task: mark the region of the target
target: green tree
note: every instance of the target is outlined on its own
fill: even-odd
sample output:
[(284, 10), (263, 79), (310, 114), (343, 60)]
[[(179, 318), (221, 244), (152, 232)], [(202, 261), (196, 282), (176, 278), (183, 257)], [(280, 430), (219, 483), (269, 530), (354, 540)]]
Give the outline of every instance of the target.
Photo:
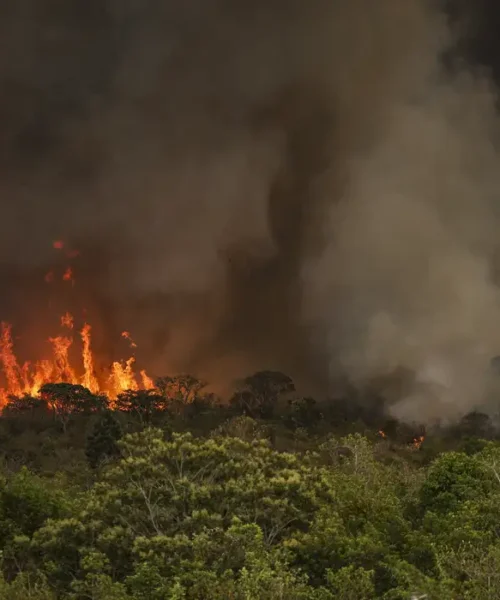
[(45, 580), (45, 578), (38, 573), (20, 573), (12, 582), (7, 583), (4, 578), (0, 574), (0, 598), (3, 600), (56, 600), (56, 596)]
[(327, 570), (327, 587), (332, 590), (334, 597), (344, 600), (371, 600), (375, 597), (374, 572), (352, 566), (342, 568), (337, 571)]
[(0, 490), (0, 546), (2, 550), (3, 572), (11, 578), (21, 567), (30, 564), (29, 549), (29, 541), (33, 534), (43, 526), (48, 519), (59, 517), (65, 514), (69, 509), (70, 504), (65, 493), (56, 481), (46, 480), (30, 472), (27, 468), (22, 468), (19, 472), (3, 479)]
[[(106, 557), (111, 573), (123, 583), (127, 576), (135, 576), (134, 590), (146, 571), (150, 579), (156, 572), (165, 590), (181, 580), (187, 589), (195, 585), (189, 581), (204, 563), (208, 565), (208, 572), (202, 576), (213, 581), (223, 576), (237, 555), (235, 545), (226, 549), (227, 536), (236, 518), (243, 525), (256, 525), (266, 548), (275, 546), (309, 524), (323, 497), (328, 497), (329, 492), (320, 469), (314, 469), (305, 459), (301, 461), (294, 455), (273, 451), (265, 441), (246, 442), (233, 438), (194, 439), (190, 434), (174, 434), (171, 440), (165, 440), (162, 431), (149, 429), (139, 433), (125, 436), (119, 444), (122, 456), (118, 463), (103, 472), (101, 481), (94, 487), (84, 510), (76, 521), (49, 522), (34, 535), (33, 549), (43, 560), (47, 574), (59, 580), (69, 577), (82, 581), (85, 576), (81, 567), (81, 548), (92, 548)], [(52, 565), (58, 565), (54, 572)]]
[(464, 453), (450, 452), (441, 455), (433, 462), (428, 471), (426, 479), (420, 491), (420, 503), (422, 510), (443, 513), (455, 510), (466, 500), (473, 499), (479, 494), (487, 493), (491, 486), (486, 470), (477, 456), (469, 456)]
[(97, 468), (104, 461), (119, 456), (120, 452), (117, 443), (122, 436), (122, 430), (120, 425), (111, 412), (107, 410), (95, 424), (92, 431), (87, 439), (85, 452), (89, 466), (93, 469)]

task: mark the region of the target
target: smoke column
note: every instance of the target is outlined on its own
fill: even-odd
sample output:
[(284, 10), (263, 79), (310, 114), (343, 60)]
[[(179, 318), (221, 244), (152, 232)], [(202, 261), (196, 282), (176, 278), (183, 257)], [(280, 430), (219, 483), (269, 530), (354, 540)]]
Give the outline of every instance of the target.
[(0, 190), (1, 196), (0, 257), (6, 314), (24, 306), (36, 321), (36, 293), (23, 293), (21, 283), (51, 262), (51, 241), (62, 237), (81, 248), (86, 298), (107, 326), (130, 329), (155, 373), (190, 369), (215, 381), (230, 380), (255, 368), (278, 368), (325, 391), (340, 372), (360, 383), (401, 366), (417, 373), (412, 391), (391, 407), (398, 416), (409, 419), (461, 414), (481, 399), (486, 381), (484, 364), (500, 350), (500, 336), (495, 330), (499, 308), (495, 274), (498, 187), (497, 123), (492, 85), (466, 65), (445, 67), (447, 51), (455, 44), (444, 13), (420, 0), (289, 0), (224, 1), (90, 0), (80, 6), (51, 0), (10, 0), (1, 7), (0, 25), (4, 48), (0, 61)]

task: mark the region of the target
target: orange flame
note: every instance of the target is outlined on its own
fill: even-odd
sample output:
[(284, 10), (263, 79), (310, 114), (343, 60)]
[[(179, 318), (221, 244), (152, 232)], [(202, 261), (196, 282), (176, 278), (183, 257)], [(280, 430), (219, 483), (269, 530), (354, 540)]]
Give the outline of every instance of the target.
[(138, 390), (139, 388), (133, 370), (133, 365), (135, 362), (135, 358), (131, 357), (123, 364), (119, 362), (114, 362), (112, 366), (112, 372), (109, 381), (111, 388), (116, 395), (122, 391), (131, 390)]
[(1, 323), (0, 352), (2, 359), (5, 377), (7, 381), (7, 385), (9, 391), (7, 395), (21, 395), (23, 388), (20, 378), (20, 371), (16, 357), (13, 350), (13, 345), (10, 325), (6, 323)]
[(94, 363), (91, 348), (91, 325), (85, 324), (81, 332), (81, 336), (83, 344), (82, 354), (84, 367), (84, 374), (82, 384), (93, 393), (97, 393), (99, 390), (99, 385), (94, 372)]
[(145, 390), (148, 390), (155, 389), (155, 384), (152, 378), (150, 378), (147, 374), (145, 370), (140, 370), (140, 374), (142, 381), (142, 385)]
[[(49, 383), (60, 383), (81, 384), (92, 392), (106, 394), (112, 402), (120, 393), (128, 390), (151, 389), (155, 387), (152, 379), (142, 369), (137, 376), (134, 370), (135, 357), (131, 357), (123, 362), (117, 361), (112, 364), (110, 374), (101, 382), (96, 375), (94, 358), (91, 347), (91, 327), (87, 322), (79, 333), (82, 341), (81, 356), (83, 365), (82, 374), (78, 375), (70, 360), (70, 351), (73, 347), (73, 339), (64, 335), (48, 339), (52, 346), (52, 358), (33, 363), (28, 362), (20, 366), (14, 351), (11, 325), (3, 322), (0, 329), (0, 363), (6, 383), (5, 387), (0, 388), (0, 409), (8, 402), (10, 396), (21, 397), (25, 395), (37, 396), (42, 385)], [(61, 325), (74, 327), (73, 317), (68, 313), (61, 318)]]
[(386, 439), (387, 437), (386, 433), (382, 430), (379, 430), (378, 433), (383, 439)]
[[(26, 362), (20, 367), (14, 349), (11, 325), (7, 323), (1, 323), (0, 332), (0, 362), (6, 385), (0, 388), (0, 410), (8, 401), (10, 396), (21, 397), (25, 395), (36, 396), (43, 385), (49, 383), (60, 383), (81, 384), (95, 394), (104, 393), (112, 400), (116, 399), (117, 395), (127, 390), (150, 389), (155, 387), (152, 379), (142, 369), (137, 376), (134, 370), (135, 357), (115, 362), (111, 365), (110, 372), (102, 377), (96, 375), (95, 362), (91, 346), (91, 326), (86, 322), (80, 332), (82, 368), (73, 368), (70, 357), (70, 350), (74, 355), (73, 338), (62, 335), (48, 339), (52, 347), (52, 357), (33, 363)], [(74, 317), (69, 313), (65, 313), (60, 320), (61, 326), (69, 330), (74, 330)], [(73, 269), (69, 265), (62, 277), (62, 281), (75, 283)], [(53, 249), (62, 250), (67, 246), (62, 240), (57, 240), (52, 243)], [(122, 337), (129, 341), (131, 349), (137, 347), (129, 332), (123, 332)], [(67, 249), (65, 253), (68, 258), (75, 258), (81, 254), (78, 250)], [(45, 280), (48, 284), (54, 281), (54, 270), (45, 274)], [(87, 315), (85, 309), (82, 314)]]
[(420, 449), (425, 439), (425, 436), (420, 436), (413, 439), (412, 444), (415, 449)]
[(57, 336), (59, 337), (49, 339), (53, 346), (55, 374), (57, 380), (70, 383), (76, 383), (77, 379), (74, 371), (71, 366), (69, 359), (69, 350), (73, 342), (74, 341), (70, 338), (62, 336)]
[(67, 313), (61, 317), (61, 326), (69, 329), (73, 329), (74, 325), (74, 321), (73, 316), (69, 313)]
[(133, 340), (129, 332), (128, 331), (124, 331), (121, 335), (124, 339), (128, 340), (130, 344), (130, 348), (137, 348), (137, 345)]

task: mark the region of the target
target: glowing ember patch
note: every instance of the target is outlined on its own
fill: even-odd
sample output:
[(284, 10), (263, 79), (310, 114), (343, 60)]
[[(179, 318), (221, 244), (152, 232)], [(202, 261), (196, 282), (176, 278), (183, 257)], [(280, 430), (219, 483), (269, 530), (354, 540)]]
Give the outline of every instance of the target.
[(71, 268), (72, 267), (68, 267), (64, 273), (63, 276), (63, 281), (72, 281), (73, 279), (73, 272)]
[(80, 252), (77, 250), (71, 250), (67, 252), (66, 256), (69, 258), (76, 258), (76, 257), (80, 256)]
[(64, 247), (64, 242), (60, 240), (57, 240), (53, 242), (53, 248), (59, 250), (63, 249)]
[(415, 438), (414, 439), (412, 443), (412, 444), (415, 449), (420, 449), (425, 439), (425, 437), (424, 436), (420, 436)]

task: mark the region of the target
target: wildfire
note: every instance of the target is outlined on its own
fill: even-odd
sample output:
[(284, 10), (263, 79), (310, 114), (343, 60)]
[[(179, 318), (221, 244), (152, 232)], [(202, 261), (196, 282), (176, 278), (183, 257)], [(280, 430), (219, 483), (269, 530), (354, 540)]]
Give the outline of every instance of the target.
[[(82, 367), (79, 372), (71, 363), (69, 354), (74, 342), (73, 338), (63, 335), (48, 339), (52, 347), (52, 358), (33, 363), (27, 362), (20, 366), (14, 351), (11, 325), (2, 322), (0, 334), (0, 360), (7, 386), (0, 388), (0, 408), (8, 402), (10, 396), (38, 395), (40, 388), (47, 383), (62, 383), (81, 384), (92, 392), (106, 394), (111, 400), (116, 399), (117, 395), (127, 390), (150, 389), (154, 388), (154, 383), (144, 370), (136, 374), (134, 368), (135, 358), (131, 357), (123, 362), (114, 362), (107, 377), (100, 379), (96, 375), (94, 358), (91, 346), (91, 327), (86, 322), (80, 332)], [(74, 324), (73, 316), (68, 313), (61, 317), (61, 325), (73, 330)]]
[(123, 331), (125, 332), (122, 332), (121, 336), (128, 341), (129, 341), (130, 345), (130, 348), (137, 348), (137, 345), (133, 340), (130, 333), (127, 331)]
[(383, 430), (379, 430), (378, 432), (379, 436), (383, 438), (384, 439), (388, 438), (387, 437), (386, 433)]
[[(135, 356), (122, 361), (117, 361), (112, 364), (107, 374), (96, 373), (95, 359), (92, 349), (91, 327), (86, 321), (79, 331), (78, 350), (80, 357), (79, 364), (72, 364), (76, 348), (72, 333), (75, 329), (75, 321), (73, 315), (67, 312), (59, 318), (61, 327), (66, 331), (62, 334), (48, 339), (51, 349), (49, 358), (32, 363), (28, 362), (20, 364), (14, 350), (11, 325), (7, 323), (0, 323), (0, 368), (3, 372), (5, 386), (0, 388), (0, 409), (8, 402), (10, 397), (37, 396), (41, 387), (48, 383), (67, 383), (75, 385), (82, 385), (93, 393), (104, 393), (112, 400), (116, 399), (117, 395), (127, 390), (154, 389), (154, 383), (144, 370), (135, 373)], [(62, 240), (57, 240), (52, 243), (53, 248), (64, 253), (69, 259), (78, 257), (80, 252), (67, 246)], [(62, 276), (62, 282), (70, 282), (75, 286), (74, 267), (68, 266)], [(133, 340), (129, 331), (124, 331), (121, 337), (129, 342), (130, 348), (134, 349), (138, 346)], [(52, 284), (55, 280), (54, 269), (45, 275), (45, 281)], [(85, 321), (87, 312), (83, 310)]]
[(84, 374), (82, 384), (93, 393), (97, 393), (99, 390), (99, 384), (94, 372), (94, 362), (91, 347), (91, 326), (85, 323), (80, 333), (83, 346), (82, 351), (82, 355), (84, 370)]
[(416, 450), (420, 449), (425, 439), (425, 436), (419, 436), (415, 438), (414, 438), (412, 442), (412, 444), (413, 448), (418, 449)]
[(73, 329), (74, 325), (74, 321), (73, 316), (69, 313), (67, 313), (61, 317), (61, 326), (69, 329)]

